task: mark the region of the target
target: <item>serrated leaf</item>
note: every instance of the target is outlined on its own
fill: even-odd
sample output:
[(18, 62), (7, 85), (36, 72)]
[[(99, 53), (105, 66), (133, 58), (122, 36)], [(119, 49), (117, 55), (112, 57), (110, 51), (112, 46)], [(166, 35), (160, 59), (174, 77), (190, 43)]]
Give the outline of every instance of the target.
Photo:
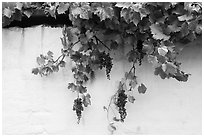
[(202, 32), (202, 24), (198, 24), (200, 25), (197, 25), (195, 31), (197, 34), (201, 34)]
[(161, 56), (165, 56), (167, 54), (168, 50), (169, 49), (165, 46), (160, 47), (158, 48), (158, 52)]
[(130, 87), (134, 89), (136, 87), (137, 83), (136, 76), (133, 77), (135, 78), (131, 80), (129, 84)]
[(193, 19), (193, 16), (192, 15), (188, 15), (184, 14), (186, 15), (178, 16), (178, 20), (181, 21), (187, 21)]
[(66, 65), (65, 61), (60, 61), (59, 65), (60, 63), (60, 67), (65, 67), (65, 63)]
[(167, 75), (171, 74), (174, 75), (177, 71), (177, 65), (176, 67), (173, 63), (167, 62), (169, 63), (162, 64), (162, 69)]
[(154, 49), (154, 47), (153, 43), (149, 41), (145, 41), (144, 43), (143, 41), (143, 45), (142, 49), (143, 53), (145, 53), (149, 54), (153, 53)]
[(33, 68), (32, 71), (33, 74), (37, 75), (39, 73), (39, 69), (37, 68)]
[(121, 8), (125, 9), (123, 8), (128, 8), (133, 5), (132, 4), (131, 2), (116, 2), (118, 3), (114, 6)]
[(3, 15), (9, 18), (11, 18), (12, 14), (12, 11), (8, 8), (4, 8), (3, 13)]
[[(128, 100), (130, 103), (134, 103), (135, 100), (134, 96), (132, 96), (128, 95)], [(139, 89), (138, 88), (138, 90), (139, 90)]]
[(91, 98), (90, 94), (87, 94), (87, 95), (83, 97), (83, 103), (86, 108), (88, 105), (91, 105), (91, 101), (90, 98)]
[(69, 89), (74, 92), (75, 91), (76, 91), (77, 86), (73, 83), (68, 83), (68, 89)]
[(179, 81), (186, 82), (187, 81), (190, 74), (187, 74), (182, 71), (177, 70), (177, 72), (173, 77)]
[(82, 94), (87, 92), (87, 91), (86, 87), (85, 87), (81, 85), (79, 86), (77, 86), (76, 89), (78, 92)]
[(180, 32), (182, 37), (183, 37), (189, 34), (188, 24), (185, 22), (184, 22), (181, 27), (181, 28)]
[(191, 42), (195, 40), (196, 40), (197, 37), (196, 36), (194, 32), (190, 32), (187, 36), (187, 39), (191, 41)]
[(141, 84), (138, 88), (138, 92), (144, 94), (145, 93), (147, 89), (143, 83), (141, 83)]
[(59, 69), (58, 65), (54, 66), (56, 65), (52, 65), (52, 68), (54, 72), (58, 72), (59, 70)]
[(113, 15), (114, 17), (114, 12), (112, 7), (96, 7), (98, 8), (94, 11), (94, 15), (95, 14), (99, 16), (101, 21), (102, 21), (108, 18), (111, 19), (112, 19)]
[(67, 11), (69, 7), (69, 3), (65, 3), (61, 2), (60, 1), (59, 6), (57, 9), (58, 14), (64, 14), (65, 12), (66, 11)]
[(16, 2), (16, 7), (15, 8), (19, 10), (21, 10), (23, 6), (23, 3), (19, 2)]
[(150, 26), (151, 30), (152, 35), (153, 33), (153, 38), (157, 40), (159, 39), (160, 40), (167, 40), (171, 37), (166, 35), (165, 35), (162, 30), (161, 26), (158, 24), (153, 24)]
[(40, 57), (37, 57), (37, 61), (38, 65), (42, 66), (43, 65), (45, 64), (45, 59)]
[(29, 19), (33, 13), (31, 10), (26, 10), (22, 12), (28, 17)]
[(48, 50), (47, 55), (53, 57), (53, 52), (49, 51)]
[(192, 20), (194, 21), (191, 21), (188, 25), (189, 30), (195, 31), (196, 28), (198, 24), (198, 21), (196, 20)]
[(160, 65), (160, 64), (157, 59), (157, 57), (152, 55), (149, 55), (147, 56), (148, 62), (153, 64), (153, 67), (159, 67)]
[(160, 67), (155, 68), (154, 74), (157, 75), (158, 75), (163, 79), (164, 79), (168, 76), (167, 75), (163, 70), (161, 65)]

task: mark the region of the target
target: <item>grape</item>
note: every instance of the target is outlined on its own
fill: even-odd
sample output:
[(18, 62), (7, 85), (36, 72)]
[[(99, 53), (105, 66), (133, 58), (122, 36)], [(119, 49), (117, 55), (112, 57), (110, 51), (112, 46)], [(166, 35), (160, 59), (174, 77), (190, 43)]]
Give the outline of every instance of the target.
[(125, 90), (120, 90), (118, 94), (118, 97), (116, 103), (115, 103), (119, 110), (120, 117), (122, 122), (124, 122), (124, 118), (125, 119), (127, 115), (125, 107), (125, 105), (127, 102), (127, 95), (125, 94)]
[(82, 99), (80, 98), (78, 98), (74, 100), (73, 111), (76, 111), (76, 113), (78, 121), (77, 123), (79, 124), (82, 114), (83, 108), (82, 103)]
[(110, 74), (112, 67), (113, 63), (112, 65), (112, 59), (114, 59), (110, 57), (109, 53), (107, 54), (104, 52), (103, 52), (99, 55), (99, 59), (101, 68), (103, 67), (106, 68), (106, 74), (108, 79), (110, 79)]

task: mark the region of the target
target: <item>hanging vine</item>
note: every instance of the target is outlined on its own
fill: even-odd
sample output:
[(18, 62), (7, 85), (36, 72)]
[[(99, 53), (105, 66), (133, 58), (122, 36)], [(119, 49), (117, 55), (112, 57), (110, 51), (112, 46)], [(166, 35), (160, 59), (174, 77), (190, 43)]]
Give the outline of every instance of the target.
[[(67, 84), (68, 89), (76, 93), (76, 98), (74, 101), (73, 110), (76, 111), (77, 118), (79, 123), (82, 116), (82, 112), (91, 104), (91, 97), (86, 86), (87, 81), (95, 77), (94, 72), (99, 69), (105, 69), (106, 73), (107, 79), (111, 79), (110, 73), (112, 68), (114, 59), (110, 56), (112, 51), (131, 46), (131, 50), (126, 55), (127, 59), (132, 65), (129, 71), (125, 73), (123, 78), (119, 81), (118, 89), (112, 97), (108, 106), (103, 108), (107, 111), (107, 117), (110, 123), (110, 127), (115, 130), (114, 122), (124, 122), (127, 115), (127, 111), (125, 107), (127, 102), (134, 103), (135, 99), (132, 93), (137, 89), (139, 93), (144, 94), (147, 89), (144, 83), (138, 83), (136, 73), (136, 64), (141, 65), (145, 58), (151, 63), (155, 69), (154, 74), (159, 76), (163, 79), (173, 78), (179, 81), (186, 82), (190, 74), (183, 72), (180, 68), (181, 63), (176, 60), (177, 56), (182, 49), (176, 46), (177, 41), (186, 43), (194, 41), (196, 37), (202, 35), (202, 5), (198, 2), (183, 2), (179, 3), (173, 2), (157, 2), (153, 3), (127, 2), (122, 3), (92, 2), (45, 2), (40, 3), (17, 3), (13, 10), (7, 7), (3, 8), (3, 21), (7, 23), (9, 19), (18, 19), (15, 11), (18, 10), (21, 16), (25, 16), (30, 17), (37, 10), (42, 10), (47, 16), (51, 16), (55, 18), (59, 14), (68, 14), (67, 19), (72, 20), (72, 26), (63, 26), (61, 41), (62, 43), (61, 55), (55, 61), (53, 58), (54, 53), (48, 50), (47, 55), (40, 55), (37, 59), (38, 67), (32, 69), (32, 73), (36, 75), (46, 76), (54, 72), (58, 72), (60, 67), (65, 67), (66, 62), (63, 60), (68, 56), (75, 64), (72, 69), (73, 77), (76, 80)], [(114, 117), (111, 121), (108, 114), (110, 110), (114, 113)], [(114, 110), (117, 110), (119, 115), (115, 114)], [(73, 48), (78, 45), (80, 48)]]

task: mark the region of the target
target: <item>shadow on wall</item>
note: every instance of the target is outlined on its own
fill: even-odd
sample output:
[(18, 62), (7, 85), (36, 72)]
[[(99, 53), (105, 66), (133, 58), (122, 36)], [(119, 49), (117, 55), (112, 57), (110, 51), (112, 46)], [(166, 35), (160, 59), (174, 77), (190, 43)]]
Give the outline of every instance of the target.
[[(109, 102), (109, 100), (116, 90), (117, 84), (125, 71), (128, 70), (130, 65), (125, 61), (115, 61), (111, 75), (111, 80), (107, 80), (103, 70), (97, 72), (96, 80), (92, 83), (88, 85), (88, 89), (91, 96), (92, 105), (83, 112), (83, 117), (81, 122), (78, 126), (75, 114), (72, 110), (73, 101), (76, 95), (67, 89), (67, 83), (73, 81), (71, 70), (72, 63), (67, 59), (66, 68), (62, 69), (58, 72), (46, 77), (35, 76), (31, 74), (31, 69), (36, 66), (36, 58), (41, 53), (45, 54), (48, 50), (53, 51), (56, 58), (60, 55), (61, 43), (60, 38), (62, 35), (61, 28), (46, 28), (39, 26), (37, 27), (21, 29), (17, 28), (5, 29), (2, 30), (2, 64), (3, 90), (2, 94), (3, 104), (2, 108), (3, 122), (3, 133), (6, 134), (109, 134), (107, 128), (108, 122), (106, 118), (106, 113), (103, 109)], [(153, 68), (151, 64), (145, 63), (140, 67), (137, 67), (137, 74), (140, 82), (144, 82), (148, 89), (146, 94), (142, 95), (135, 92), (136, 100), (134, 104), (128, 104), (127, 109), (128, 113), (127, 118), (123, 124), (117, 125), (118, 131), (114, 134), (201, 134), (202, 109), (201, 111), (202, 101), (201, 95), (202, 89), (202, 62), (201, 39), (198, 40), (188, 45), (177, 59), (182, 63), (182, 70), (193, 75), (189, 76), (189, 81), (185, 83), (176, 81), (172, 79), (163, 80), (153, 74)]]

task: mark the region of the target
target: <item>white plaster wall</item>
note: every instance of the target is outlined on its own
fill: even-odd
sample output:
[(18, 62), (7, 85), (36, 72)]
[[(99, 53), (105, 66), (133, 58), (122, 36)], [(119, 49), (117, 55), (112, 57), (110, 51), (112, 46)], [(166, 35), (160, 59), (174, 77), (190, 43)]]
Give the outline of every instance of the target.
[[(31, 74), (31, 69), (36, 66), (36, 57), (40, 54), (45, 53), (49, 50), (54, 51), (55, 58), (60, 55), (61, 43), (60, 39), (61, 35), (61, 28), (44, 28), (38, 25), (37, 27), (22, 29), (18, 28), (4, 29), (2, 31), (2, 110), (3, 134), (109, 134), (107, 128), (108, 122), (106, 118), (106, 113), (103, 109), (103, 106), (108, 105), (110, 97), (114, 94), (117, 86), (117, 82), (122, 76), (123, 72), (127, 71), (130, 65), (121, 60), (115, 61), (115, 65), (111, 73), (111, 81), (107, 80), (104, 71), (97, 71), (96, 80), (88, 85), (88, 89), (91, 96), (92, 105), (83, 111), (83, 117), (79, 126), (76, 122), (76, 116), (72, 109), (73, 101), (76, 95), (67, 89), (67, 83), (73, 81), (71, 70), (71, 63), (68, 58), (66, 68), (62, 69), (58, 72), (46, 77), (35, 76)], [(127, 105), (128, 116), (123, 124), (117, 125), (118, 131), (114, 134), (201, 134), (202, 118), (202, 81), (202, 65), (201, 58), (202, 54), (201, 45), (201, 38), (199, 40), (189, 45), (184, 51), (179, 58), (182, 63), (183, 70), (192, 74), (188, 82), (182, 83), (173, 79), (163, 80), (153, 74), (153, 69), (150, 64), (146, 63), (140, 67), (137, 67), (137, 74), (141, 82), (144, 82), (148, 89), (145, 95), (135, 93), (136, 99), (135, 103)]]

